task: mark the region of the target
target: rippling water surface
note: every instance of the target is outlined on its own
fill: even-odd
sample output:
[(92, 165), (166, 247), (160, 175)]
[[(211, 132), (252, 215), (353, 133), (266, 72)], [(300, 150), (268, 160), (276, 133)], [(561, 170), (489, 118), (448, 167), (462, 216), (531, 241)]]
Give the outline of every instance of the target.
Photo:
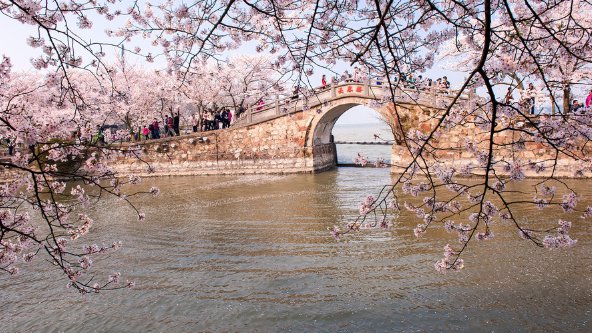
[[(54, 331), (151, 332), (233, 331), (264, 332), (289, 331), (299, 332), (438, 331), (590, 331), (592, 315), (592, 222), (574, 219), (573, 237), (578, 239), (577, 246), (570, 250), (548, 251), (519, 240), (511, 226), (495, 225), (496, 240), (472, 244), (465, 256), (466, 268), (458, 274), (438, 274), (432, 266), (442, 255), (442, 246), (456, 239), (441, 230), (433, 230), (420, 240), (413, 237), (412, 230), (417, 221), (405, 215), (390, 231), (363, 233), (336, 244), (325, 229), (354, 217), (360, 200), (391, 180), (387, 169), (340, 168), (334, 171), (313, 175), (228, 177), (179, 177), (148, 179), (142, 186), (160, 185), (161, 196), (135, 200), (147, 215), (147, 222), (137, 222), (132, 211), (121, 202), (109, 201), (90, 213), (97, 221), (88, 241), (107, 242), (121, 239), (125, 248), (95, 262), (95, 268), (105, 274), (115, 269), (138, 284), (134, 289), (82, 296), (65, 289), (66, 280), (38, 259), (17, 278), (0, 275), (0, 332)], [(554, 219), (537, 211), (523, 211), (523, 218), (549, 220)], [(587, 182), (579, 189), (590, 195)]]

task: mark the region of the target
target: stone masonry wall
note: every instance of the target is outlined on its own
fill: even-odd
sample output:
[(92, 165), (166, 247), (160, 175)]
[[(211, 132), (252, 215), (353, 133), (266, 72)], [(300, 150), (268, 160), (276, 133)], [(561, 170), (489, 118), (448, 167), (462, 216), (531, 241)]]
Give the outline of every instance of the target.
[[(583, 162), (561, 153), (556, 156), (555, 151), (545, 144), (537, 142), (525, 142), (523, 149), (517, 149), (516, 145), (509, 144), (516, 141), (517, 132), (505, 131), (495, 135), (494, 159), (515, 162), (523, 165), (522, 170), (527, 177), (547, 177), (553, 173), (557, 177), (588, 177), (592, 175), (576, 175), (576, 171), (582, 168)], [(453, 166), (458, 169), (469, 164), (476, 166), (480, 164), (477, 159), (467, 147), (466, 143), (467, 139), (476, 143), (479, 151), (488, 151), (489, 133), (472, 125), (468, 126), (457, 126), (449, 130), (440, 131), (438, 136), (432, 140), (434, 156), (427, 158), (428, 163), (433, 163), (436, 158), (449, 166)], [(411, 160), (411, 156), (407, 149), (402, 146), (393, 146), (391, 159), (394, 165), (391, 171), (395, 173), (401, 173)], [(437, 123), (437, 119), (431, 114), (420, 114), (416, 128), (425, 134), (430, 133)], [(509, 175), (504, 168), (504, 164), (498, 164), (495, 168), (497, 175)], [(580, 159), (590, 156), (591, 151), (587, 150), (577, 152)], [(522, 125), (524, 130), (532, 130), (526, 125)], [(538, 165), (538, 171), (534, 164)]]

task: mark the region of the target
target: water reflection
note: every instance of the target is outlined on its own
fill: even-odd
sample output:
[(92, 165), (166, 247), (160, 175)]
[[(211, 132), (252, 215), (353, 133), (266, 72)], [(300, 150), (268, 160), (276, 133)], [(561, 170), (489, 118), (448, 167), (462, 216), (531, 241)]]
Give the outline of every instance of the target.
[[(147, 222), (139, 223), (133, 213), (120, 202), (112, 201), (90, 212), (98, 220), (91, 241), (103, 242), (120, 239), (126, 247), (105, 261), (96, 262), (97, 269), (109, 272), (107, 265), (114, 263), (123, 274), (137, 282), (137, 289), (83, 297), (64, 291), (65, 282), (41, 262), (42, 271), (36, 270), (20, 279), (0, 278), (2, 331), (342, 331), (422, 331), (426, 330), (501, 331), (589, 331), (592, 297), (592, 272), (591, 229), (589, 221), (574, 220), (573, 237), (578, 239), (578, 246), (568, 251), (548, 251), (519, 240), (510, 225), (495, 225), (496, 240), (473, 245), (466, 254), (467, 268), (459, 274), (438, 275), (431, 265), (441, 257), (442, 247), (455, 238), (441, 230), (435, 230), (416, 240), (411, 231), (417, 220), (405, 215), (391, 230), (358, 235), (336, 244), (325, 229), (355, 216), (358, 204), (363, 198), (391, 180), (388, 170), (343, 168), (335, 171), (316, 175), (160, 178), (143, 185), (149, 188), (155, 181), (161, 189), (160, 197), (139, 199), (136, 203), (147, 213)], [(523, 216), (534, 219), (535, 215), (528, 211)], [(579, 189), (590, 192), (583, 183)], [(555, 218), (540, 214), (536, 218)]]

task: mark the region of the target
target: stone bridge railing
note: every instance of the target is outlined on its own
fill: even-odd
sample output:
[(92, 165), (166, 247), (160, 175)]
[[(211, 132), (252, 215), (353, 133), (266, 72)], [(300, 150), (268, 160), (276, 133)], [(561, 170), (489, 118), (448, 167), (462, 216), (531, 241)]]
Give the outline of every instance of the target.
[[(274, 100), (266, 101), (264, 105), (254, 105), (248, 108), (245, 113), (240, 116), (233, 126), (245, 126), (259, 123), (305, 110), (315, 108), (340, 99), (346, 97), (358, 97), (379, 102), (393, 101), (391, 91), (386, 85), (381, 85), (353, 82), (347, 82), (336, 85), (332, 85), (325, 88), (318, 89), (304, 93), (299, 93), (298, 96), (280, 98), (277, 94)], [(402, 87), (396, 87), (394, 91), (394, 96), (395, 102), (411, 104), (411, 103), (439, 109), (447, 107), (459, 91), (453, 90), (422, 89)], [(463, 94), (460, 99), (468, 99), (468, 94)]]

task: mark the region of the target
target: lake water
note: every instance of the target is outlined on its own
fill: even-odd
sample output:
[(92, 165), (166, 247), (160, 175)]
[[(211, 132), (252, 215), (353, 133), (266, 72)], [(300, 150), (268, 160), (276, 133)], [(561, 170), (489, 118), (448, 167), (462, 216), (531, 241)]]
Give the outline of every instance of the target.
[[(385, 140), (393, 140), (393, 135), (389, 127), (384, 122), (379, 123), (363, 124), (336, 124), (333, 130), (334, 141), (359, 142), (382, 142), (374, 137), (375, 133)], [(381, 158), (388, 162), (391, 160), (391, 145), (368, 145), (346, 144), (337, 144), (337, 155), (338, 163), (343, 164), (351, 164), (358, 153), (367, 157), (371, 161), (376, 161), (377, 158)]]
[[(122, 278), (136, 281), (136, 288), (82, 296), (64, 287), (67, 281), (39, 257), (16, 278), (0, 274), (0, 332), (13, 332), (313, 332), (522, 331), (590, 332), (592, 326), (592, 221), (573, 218), (572, 237), (579, 240), (573, 249), (550, 251), (520, 240), (512, 226), (497, 223), (494, 227), (496, 238), (492, 241), (471, 244), (465, 255), (466, 268), (459, 273), (438, 274), (432, 265), (441, 258), (443, 245), (456, 242), (456, 237), (434, 228), (421, 239), (414, 238), (412, 230), (418, 221), (405, 213), (389, 231), (363, 232), (336, 243), (326, 229), (355, 218), (358, 205), (367, 194), (376, 194), (381, 185), (392, 182), (388, 169), (340, 168), (332, 171), (314, 175), (218, 177), (166, 177), (146, 180), (140, 187), (160, 186), (161, 194), (157, 197), (138, 198), (135, 202), (147, 215), (146, 222), (138, 222), (132, 210), (121, 202), (110, 199), (91, 209), (90, 214), (96, 221), (85, 243), (122, 240), (124, 248), (94, 263), (98, 278), (104, 279), (112, 271), (121, 271)], [(536, 210), (523, 210), (519, 218), (534, 221), (554, 221), (558, 217)], [(584, 195), (592, 195), (588, 181), (573, 184)]]

